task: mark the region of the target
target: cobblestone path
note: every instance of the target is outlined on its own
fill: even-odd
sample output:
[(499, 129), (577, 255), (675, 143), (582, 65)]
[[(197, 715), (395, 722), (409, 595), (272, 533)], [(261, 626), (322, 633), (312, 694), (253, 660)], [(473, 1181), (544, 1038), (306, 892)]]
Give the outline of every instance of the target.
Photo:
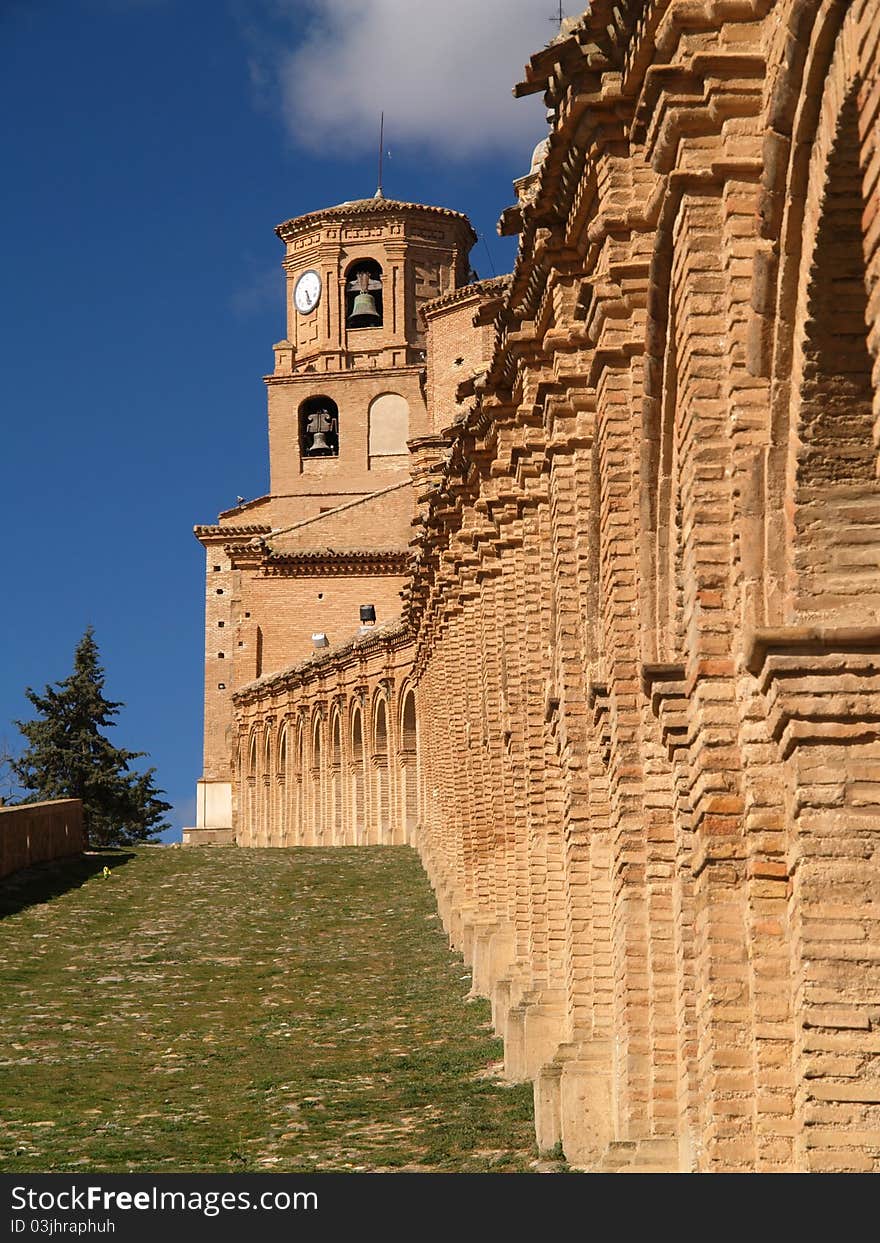
[(459, 956), (449, 952), (426, 879), (414, 852), (406, 847), (311, 850), (190, 849), (145, 847), (36, 870), (0, 884), (0, 1170), (164, 1171), (549, 1170), (555, 1163), (539, 1160), (533, 1143), (531, 1086), (506, 1086), (496, 1077), (502, 1048), (491, 1032), (487, 1003), (466, 999), (469, 976)]

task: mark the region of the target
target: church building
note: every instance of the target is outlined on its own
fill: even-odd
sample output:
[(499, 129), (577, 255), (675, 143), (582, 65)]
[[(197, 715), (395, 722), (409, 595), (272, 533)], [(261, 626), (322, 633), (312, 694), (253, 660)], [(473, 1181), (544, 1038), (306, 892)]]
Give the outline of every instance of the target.
[[(285, 222), (275, 230), (285, 247), (287, 336), (274, 346), (275, 370), (268, 378), (270, 494), (221, 514), (217, 524), (195, 528), (206, 553), (205, 734), (203, 775), (198, 784), (197, 827), (185, 833), (189, 843), (239, 840), (279, 844), (290, 835), (279, 828), (289, 817), (281, 794), (252, 824), (250, 807), (259, 801), (240, 787), (234, 808), (230, 763), (236, 747), (232, 695), (246, 685), (399, 620), (410, 559), (414, 511), (410, 445), (435, 432), (426, 403), (426, 305), (466, 285), (474, 233), (465, 216), (450, 210), (387, 200), (379, 192), (374, 198), (349, 202)], [(312, 841), (325, 841), (323, 824), (312, 825)], [(261, 753), (260, 770), (264, 777), (276, 767)]]

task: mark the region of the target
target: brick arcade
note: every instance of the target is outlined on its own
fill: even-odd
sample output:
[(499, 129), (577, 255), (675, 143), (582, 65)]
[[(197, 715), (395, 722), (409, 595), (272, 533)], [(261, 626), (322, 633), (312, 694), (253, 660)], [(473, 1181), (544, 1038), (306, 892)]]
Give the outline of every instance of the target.
[(288, 281), (288, 336), (277, 345), (269, 385), (270, 494), (195, 530), (207, 552), (205, 756), (194, 841), (283, 846), (410, 843), (420, 852), (452, 943), (462, 950), (504, 1040), (506, 1075), (534, 1082), (538, 1141), (580, 1168), (602, 1170), (877, 1171), (880, 1167), (880, 549), (880, 0), (599, 0), (532, 58), (516, 93), (543, 92), (552, 124), (499, 227), (521, 238), (512, 274), (474, 283), (467, 259), (475, 235), (461, 213), (374, 197), (311, 213), (279, 226)]

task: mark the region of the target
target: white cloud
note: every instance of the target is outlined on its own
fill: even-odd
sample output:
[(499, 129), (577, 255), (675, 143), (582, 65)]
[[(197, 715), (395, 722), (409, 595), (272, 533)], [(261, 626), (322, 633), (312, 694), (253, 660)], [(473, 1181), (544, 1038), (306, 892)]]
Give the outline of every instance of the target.
[(242, 267), (243, 271), (239, 284), (233, 291), (229, 298), (229, 306), (235, 316), (240, 319), (248, 319), (263, 312), (275, 309), (284, 298), (284, 273), (279, 270), (277, 263), (268, 266), (250, 254), (243, 256)]
[(290, 0), (289, 13), (299, 24), (297, 47), (283, 58), (280, 71), (284, 118), (295, 141), (307, 149), (365, 151), (376, 146), (380, 110), (385, 113), (387, 147), (428, 145), (435, 153), (462, 160), (492, 149), (526, 150), (546, 133), (541, 97), (514, 100), (511, 91), (529, 57), (555, 35), (546, 0), (308, 0)]

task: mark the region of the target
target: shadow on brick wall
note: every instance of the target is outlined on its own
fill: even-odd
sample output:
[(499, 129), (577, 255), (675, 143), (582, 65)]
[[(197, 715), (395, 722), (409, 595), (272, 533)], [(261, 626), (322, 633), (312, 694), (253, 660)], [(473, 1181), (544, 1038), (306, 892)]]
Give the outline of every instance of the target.
[(123, 850), (105, 850), (100, 852), (44, 863), (12, 874), (0, 880), (0, 919), (18, 912), (28, 907), (51, 900), (72, 889), (80, 886), (107, 867), (112, 870), (122, 866), (134, 858), (134, 853)]

